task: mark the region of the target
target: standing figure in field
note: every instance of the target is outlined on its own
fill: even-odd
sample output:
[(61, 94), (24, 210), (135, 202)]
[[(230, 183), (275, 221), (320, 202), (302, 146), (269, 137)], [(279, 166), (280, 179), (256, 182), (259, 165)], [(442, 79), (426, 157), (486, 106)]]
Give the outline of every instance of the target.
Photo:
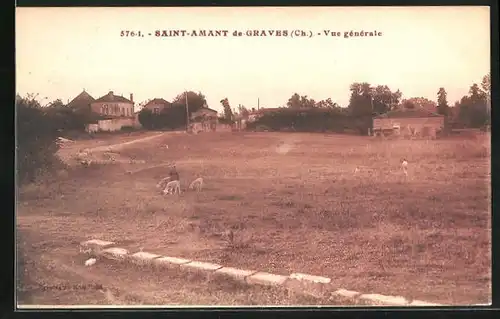
[(406, 175), (404, 176), (408, 176), (408, 163), (406, 159), (404, 157), (401, 164), (401, 165), (403, 172)]
[(179, 174), (177, 171), (175, 164), (173, 165), (172, 165), (169, 172), (169, 176), (164, 179), (169, 181), (163, 191), (164, 194), (171, 194), (173, 190), (173, 193), (177, 192), (180, 193), (180, 179)]
[(175, 163), (174, 165), (172, 165), (169, 173), (170, 181), (180, 181), (179, 175), (176, 169)]

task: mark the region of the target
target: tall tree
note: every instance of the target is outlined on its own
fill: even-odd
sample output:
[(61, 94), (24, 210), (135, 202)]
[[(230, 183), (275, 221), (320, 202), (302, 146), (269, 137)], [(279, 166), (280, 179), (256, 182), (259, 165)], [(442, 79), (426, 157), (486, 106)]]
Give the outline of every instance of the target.
[(188, 105), (188, 109), (190, 114), (197, 111), (201, 108), (206, 107), (207, 103), (205, 96), (200, 92), (197, 93), (193, 91), (189, 91), (187, 92), (183, 92), (179, 94), (172, 100), (172, 104), (177, 105), (181, 105), (185, 107), (186, 105), (186, 93), (187, 95)]
[(437, 109), (438, 113), (443, 115), (446, 116), (448, 115), (449, 111), (449, 106), (447, 100), (447, 94), (444, 88), (442, 86), (437, 93)]
[(365, 82), (363, 83), (355, 83), (351, 84), (350, 88), (351, 94), (348, 108), (349, 108), (350, 112), (355, 116), (364, 116), (371, 115), (373, 111), (372, 108), (372, 90), (371, 85)]
[(244, 106), (240, 104), (238, 107), (238, 112), (241, 116), (241, 117), (245, 119), (248, 118), (249, 114), (249, 110)]
[(234, 115), (229, 103), (228, 99), (227, 97), (223, 99), (219, 102), (222, 104), (224, 111), (224, 119), (228, 121), (232, 122), (234, 118)]

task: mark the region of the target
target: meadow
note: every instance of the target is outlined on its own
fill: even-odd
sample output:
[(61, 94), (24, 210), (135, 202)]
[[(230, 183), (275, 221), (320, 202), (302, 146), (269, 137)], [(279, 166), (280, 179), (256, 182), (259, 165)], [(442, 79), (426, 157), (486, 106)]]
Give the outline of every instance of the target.
[[(340, 288), (391, 295), (456, 305), (487, 303), (491, 300), (491, 255), (490, 136), (485, 134), (430, 140), (386, 140), (347, 135), (295, 133), (240, 133), (171, 134), (107, 151), (100, 150), (99, 155), (142, 161), (131, 165), (124, 161), (114, 164), (71, 167), (57, 177), (26, 186), (19, 190), (17, 213), (17, 229), (28, 255), (54, 250), (69, 259), (60, 263), (72, 264), (71, 255), (80, 241), (95, 238), (113, 241), (130, 250), (143, 249), (154, 253), (282, 274), (297, 272), (329, 277)], [(155, 187), (157, 182), (168, 174), (168, 163), (175, 163), (180, 175), (183, 194), (165, 196)], [(59, 152), (68, 160), (80, 150), (92, 146), (131, 140), (114, 135), (105, 141), (76, 141)], [(200, 176), (205, 180), (204, 188), (200, 194), (186, 189), (190, 182)], [(408, 177), (403, 174), (400, 163), (404, 157), (408, 162)], [(235, 234), (232, 242), (224, 235), (230, 230)], [(113, 279), (94, 278), (105, 283)]]

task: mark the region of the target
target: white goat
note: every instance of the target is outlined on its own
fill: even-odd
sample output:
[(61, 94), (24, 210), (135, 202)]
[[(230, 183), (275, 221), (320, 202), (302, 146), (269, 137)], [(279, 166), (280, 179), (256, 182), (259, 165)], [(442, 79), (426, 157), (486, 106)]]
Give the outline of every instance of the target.
[(159, 181), (156, 186), (158, 188), (163, 188), (167, 185), (165, 185), (169, 180), (170, 182), (170, 176), (169, 176), (167, 177), (166, 177)]
[(202, 177), (200, 177), (196, 179), (189, 185), (189, 189), (196, 189), (196, 191), (200, 192), (202, 190), (203, 184), (204, 181)]
[(163, 191), (163, 193), (164, 195), (169, 194), (173, 194), (177, 192), (179, 194), (181, 194), (180, 183), (180, 181), (179, 180), (175, 180), (167, 183), (165, 188)]

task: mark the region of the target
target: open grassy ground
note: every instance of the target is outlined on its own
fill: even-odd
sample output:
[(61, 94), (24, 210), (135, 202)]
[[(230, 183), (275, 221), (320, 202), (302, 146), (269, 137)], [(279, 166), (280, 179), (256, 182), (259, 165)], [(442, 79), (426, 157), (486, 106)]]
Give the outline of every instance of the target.
[[(491, 299), (490, 276), (491, 253), (490, 196), (490, 140), (486, 135), (430, 141), (383, 141), (354, 136), (291, 133), (215, 133), (195, 135), (170, 134), (116, 150), (120, 157), (146, 160), (146, 164), (119, 164), (74, 168), (57, 180), (20, 189), (17, 217), (17, 228), (24, 244), (23, 252), (27, 257), (51, 254), (60, 256), (42, 277), (46, 283), (59, 275), (58, 264), (69, 266), (78, 242), (93, 238), (114, 241), (133, 251), (142, 247), (149, 252), (283, 274), (298, 272), (327, 276), (339, 287), (363, 292), (396, 295), (439, 303), (462, 304), (488, 303)], [(201, 193), (185, 192), (178, 196), (163, 196), (154, 186), (168, 172), (165, 163), (176, 162), (184, 188), (196, 177), (203, 176), (206, 185)], [(230, 304), (272, 303), (269, 298), (260, 300), (244, 297), (230, 302), (222, 298), (193, 297), (188, 294), (178, 298), (165, 294), (162, 302)], [(104, 271), (94, 278), (104, 285), (118, 284), (119, 277), (106, 276)], [(409, 161), (409, 176), (406, 180), (398, 164), (403, 156)], [(137, 284), (134, 294), (152, 294), (155, 287)], [(230, 246), (222, 234), (232, 228), (235, 242)], [(140, 278), (123, 268), (124, 278)], [(276, 303), (291, 303), (285, 297), (275, 297)], [(112, 137), (105, 143), (121, 143), (120, 137)], [(66, 149), (79, 150), (81, 141)], [(181, 281), (182, 285), (189, 291), (189, 283)]]

